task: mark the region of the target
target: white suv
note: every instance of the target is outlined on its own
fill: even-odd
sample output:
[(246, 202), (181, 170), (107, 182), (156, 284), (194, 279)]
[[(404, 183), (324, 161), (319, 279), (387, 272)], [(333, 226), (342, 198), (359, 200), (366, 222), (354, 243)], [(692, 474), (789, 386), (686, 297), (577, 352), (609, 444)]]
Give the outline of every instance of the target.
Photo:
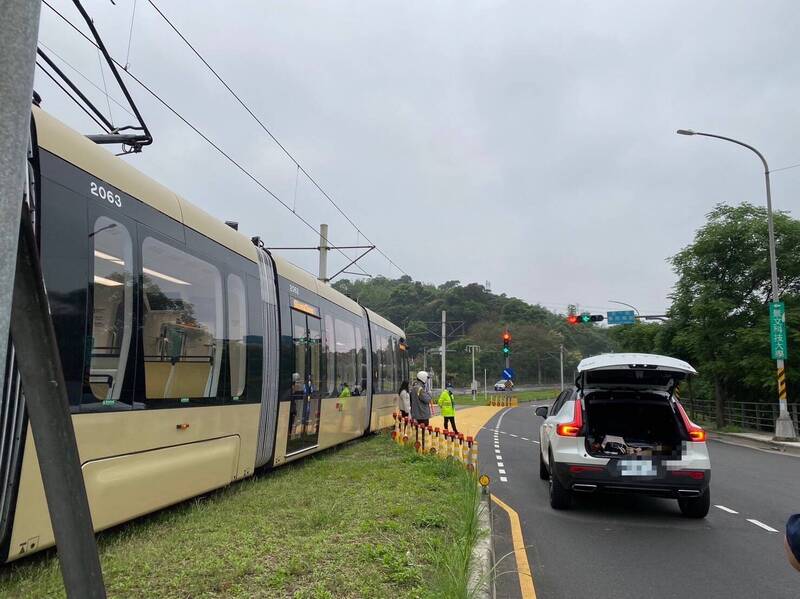
[(536, 407), (536, 414), (545, 419), (540, 428), (540, 478), (549, 481), (551, 507), (564, 510), (570, 505), (573, 492), (631, 492), (677, 499), (682, 513), (689, 517), (704, 518), (710, 507), (710, 465), (705, 431), (690, 420), (674, 393), (678, 383), (696, 372), (687, 362), (665, 356), (621, 353), (600, 355), (582, 360), (579, 365), (575, 388), (561, 393), (550, 410), (545, 406)]

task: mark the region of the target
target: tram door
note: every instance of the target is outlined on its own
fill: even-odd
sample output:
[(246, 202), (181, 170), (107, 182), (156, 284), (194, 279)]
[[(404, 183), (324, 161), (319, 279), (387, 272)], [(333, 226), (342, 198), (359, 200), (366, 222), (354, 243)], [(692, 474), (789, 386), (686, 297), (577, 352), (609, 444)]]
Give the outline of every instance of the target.
[(312, 315), (292, 309), (291, 313), (294, 351), (294, 366), (286, 454), (290, 454), (316, 446), (318, 442), (320, 415), (320, 374), (321, 336), (320, 319)]

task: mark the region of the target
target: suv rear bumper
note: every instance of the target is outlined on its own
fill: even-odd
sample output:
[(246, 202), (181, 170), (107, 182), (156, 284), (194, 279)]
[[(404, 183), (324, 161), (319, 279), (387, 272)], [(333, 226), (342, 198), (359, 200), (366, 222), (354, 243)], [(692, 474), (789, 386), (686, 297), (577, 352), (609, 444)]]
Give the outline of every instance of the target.
[(641, 494), (651, 496), (678, 499), (696, 497), (700, 495), (710, 486), (710, 469), (701, 470), (693, 469), (692, 472), (703, 472), (703, 479), (698, 479), (682, 475), (676, 475), (670, 470), (657, 476), (624, 477), (612, 472), (609, 466), (604, 467), (600, 470), (572, 472), (571, 467), (576, 466), (585, 468), (586, 464), (555, 463), (550, 475), (555, 475), (565, 488), (578, 492), (592, 493), (596, 492)]

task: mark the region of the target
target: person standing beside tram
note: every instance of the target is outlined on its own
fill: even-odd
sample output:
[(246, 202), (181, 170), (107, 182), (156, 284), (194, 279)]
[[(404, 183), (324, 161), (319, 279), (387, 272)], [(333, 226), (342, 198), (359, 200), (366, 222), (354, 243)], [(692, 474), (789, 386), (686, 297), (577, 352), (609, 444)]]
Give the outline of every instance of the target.
[(444, 420), (444, 429), (448, 431), (448, 425), (451, 424), (454, 433), (458, 434), (455, 419), (454, 396), (452, 383), (448, 383), (446, 387), (439, 396), (437, 403), (441, 410), (441, 414)]
[(420, 370), (417, 374), (417, 381), (411, 394), (411, 418), (419, 423), (428, 426), (431, 414), (430, 406), (432, 399), (431, 395), (427, 388), (428, 377), (428, 373)]
[(409, 382), (405, 379), (401, 384), (398, 392), (399, 404), (399, 410), (403, 418), (408, 417), (411, 410), (411, 397), (409, 391)]

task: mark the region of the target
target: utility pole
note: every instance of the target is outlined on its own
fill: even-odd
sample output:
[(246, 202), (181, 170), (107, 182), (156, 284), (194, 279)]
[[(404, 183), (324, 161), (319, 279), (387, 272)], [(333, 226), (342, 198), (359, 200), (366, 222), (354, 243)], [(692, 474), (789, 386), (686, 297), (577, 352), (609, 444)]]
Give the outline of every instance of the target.
[(21, 202), (25, 192), (26, 166), (26, 156), (30, 131), (31, 106), (40, 10), (40, 2), (3, 2), (0, 14), (0, 20), (3, 24), (0, 40), (0, 307), (0, 364), (5, 369), (7, 346), (10, 324), (12, 296), (16, 267), (17, 247), (19, 236)]
[(0, 367), (5, 370), (7, 362), (7, 348), (12, 346), (19, 372), (50, 519), (56, 543), (65, 592), (68, 598), (106, 598), (105, 590), (61, 364), (40, 265), (36, 240), (29, 210), (22, 200), (30, 191), (26, 176), (35, 62), (41, 3), (29, 2), (1, 2), (0, 8), (0, 104)]
[[(785, 316), (783, 304), (779, 304), (780, 294), (777, 270), (776, 255), (769, 166), (763, 154), (753, 146), (735, 139), (719, 135), (689, 130), (679, 129), (676, 134), (692, 136), (696, 135), (728, 141), (748, 149), (757, 155), (763, 165), (765, 178), (768, 236), (768, 243), (771, 283), (771, 294), (770, 319), (778, 316), (781, 331), (785, 333)], [(797, 433), (788, 410), (784, 355), (780, 354), (771, 356), (776, 360), (776, 370), (779, 407), (779, 415), (775, 424), (775, 440), (797, 441)], [(772, 341), (774, 346), (776, 342), (774, 335)]]
[(444, 391), (446, 387), (446, 311), (443, 309), (441, 319), (441, 383), (442, 391)]
[(466, 349), (471, 352), (472, 356), (472, 368), (471, 391), (473, 402), (476, 398), (477, 392), (477, 381), (475, 377), (475, 352), (480, 350), (480, 346), (476, 345), (468, 345)]
[(328, 241), (328, 224), (321, 224), (320, 227), (319, 261), (319, 272), (318, 279), (323, 282), (328, 282), (327, 275), (327, 263)]
[(564, 348), (563, 343), (560, 346), (560, 387), (562, 392), (564, 389), (564, 360), (563, 362), (564, 354)]

